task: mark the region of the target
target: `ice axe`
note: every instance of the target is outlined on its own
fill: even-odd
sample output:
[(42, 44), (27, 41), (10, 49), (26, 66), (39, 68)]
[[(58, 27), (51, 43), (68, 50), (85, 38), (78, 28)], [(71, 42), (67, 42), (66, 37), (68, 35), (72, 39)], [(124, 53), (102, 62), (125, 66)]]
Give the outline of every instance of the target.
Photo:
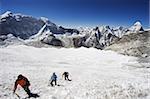
[(21, 98), (17, 93), (13, 93), (20, 99), (21, 99)]

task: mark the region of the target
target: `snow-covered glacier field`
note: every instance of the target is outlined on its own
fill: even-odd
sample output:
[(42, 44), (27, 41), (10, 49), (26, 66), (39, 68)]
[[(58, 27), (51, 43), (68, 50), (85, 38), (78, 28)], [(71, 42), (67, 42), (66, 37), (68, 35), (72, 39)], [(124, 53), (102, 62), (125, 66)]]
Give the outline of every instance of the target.
[[(71, 48), (36, 48), (23, 45), (19, 45), (15, 46), (9, 46), (5, 48), (0, 48), (0, 99), (18, 99), (18, 97), (12, 93), (15, 80), (19, 74), (22, 74), (28, 78), (31, 84), (30, 88), (33, 93), (37, 93), (40, 95), (39, 99), (150, 99), (150, 68), (140, 68), (140, 64), (136, 60), (138, 58), (121, 55), (111, 51), (103, 51), (92, 48), (77, 48), (79, 49)], [(52, 87), (48, 85), (50, 77), (54, 71), (58, 76), (58, 82), (59, 86)], [(68, 71), (71, 75), (72, 82), (64, 81), (61, 76), (64, 71)], [(16, 91), (22, 98), (21, 99), (27, 96), (23, 89), (19, 85)]]

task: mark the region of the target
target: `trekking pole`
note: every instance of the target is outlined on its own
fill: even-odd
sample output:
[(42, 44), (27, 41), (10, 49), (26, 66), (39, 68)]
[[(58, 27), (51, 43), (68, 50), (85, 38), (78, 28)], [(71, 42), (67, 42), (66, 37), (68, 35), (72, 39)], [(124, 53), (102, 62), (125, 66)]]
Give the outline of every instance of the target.
[(51, 80), (48, 81), (48, 86), (50, 86), (50, 84)]
[(13, 93), (20, 99), (21, 99), (21, 98), (17, 93)]

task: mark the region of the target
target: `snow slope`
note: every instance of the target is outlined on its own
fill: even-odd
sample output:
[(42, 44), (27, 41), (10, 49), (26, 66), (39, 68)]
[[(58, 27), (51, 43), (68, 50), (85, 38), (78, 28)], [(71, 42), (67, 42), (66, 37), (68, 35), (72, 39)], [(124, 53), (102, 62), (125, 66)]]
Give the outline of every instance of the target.
[[(149, 75), (150, 69), (148, 68), (137, 68), (140, 64), (137, 62), (135, 57), (124, 56), (111, 51), (103, 51), (92, 48), (87, 49), (82, 47), (77, 49), (72, 48), (68, 49), (64, 48), (59, 49), (57, 48), (37, 48), (21, 45), (16, 46), (9, 46), (5, 48), (0, 48), (0, 99), (19, 99), (14, 95), (12, 94), (13, 86), (15, 80), (20, 73), (26, 76), (30, 80), (31, 84), (30, 88), (33, 93), (37, 93), (40, 95), (40, 99), (150, 99), (150, 73)], [(58, 86), (52, 87), (48, 86), (50, 76), (54, 71), (59, 76), (58, 83), (62, 86)], [(65, 71), (70, 72), (72, 81), (70, 82), (65, 81), (61, 78), (61, 74)], [(23, 89), (19, 87), (16, 92), (22, 97), (26, 97), (27, 96)]]

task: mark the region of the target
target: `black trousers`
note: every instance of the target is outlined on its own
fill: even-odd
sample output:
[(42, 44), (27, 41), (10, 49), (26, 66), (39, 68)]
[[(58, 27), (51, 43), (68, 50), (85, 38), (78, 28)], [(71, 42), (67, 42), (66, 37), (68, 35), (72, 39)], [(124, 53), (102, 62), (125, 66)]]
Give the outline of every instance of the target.
[(39, 95), (35, 93), (34, 94), (30, 92), (32, 91), (29, 90), (29, 86), (24, 86), (26, 87), (23, 87), (26, 92), (27, 93), (29, 97), (28, 98), (32, 97), (36, 98), (40, 96)]
[(26, 93), (30, 96), (32, 95), (31, 90), (30, 92), (29, 86), (25, 86), (23, 87)]
[(52, 87), (53, 85), (53, 81), (55, 84), (56, 85), (57, 85), (57, 81), (56, 80), (52, 80), (50, 84), (51, 84)]
[(65, 76), (65, 80), (69, 80), (68, 76)]

